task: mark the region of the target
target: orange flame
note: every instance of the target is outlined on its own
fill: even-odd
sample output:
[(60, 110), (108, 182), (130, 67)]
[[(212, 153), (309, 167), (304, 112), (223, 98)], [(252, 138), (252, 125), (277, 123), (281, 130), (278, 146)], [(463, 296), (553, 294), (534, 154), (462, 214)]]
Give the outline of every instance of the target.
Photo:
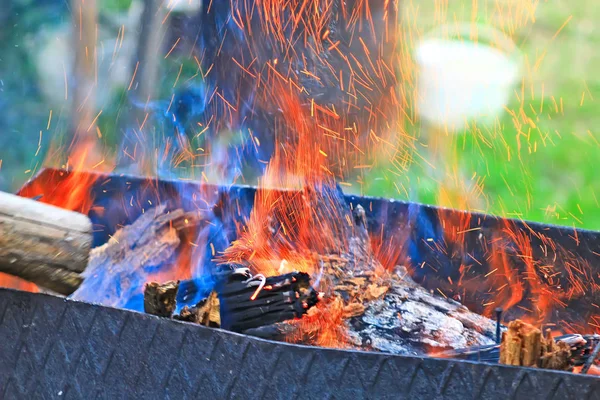
[[(316, 126), (331, 122), (330, 118), (311, 115), (310, 107), (302, 105), (297, 95), (281, 86), (277, 102), (282, 115), (279, 135), (282, 139), (269, 164), (255, 196), (254, 206), (246, 225), (239, 233), (238, 238), (219, 258), (220, 262), (246, 264), (255, 272), (270, 276), (295, 270), (310, 273), (314, 278), (321, 275), (317, 254), (338, 254), (347, 247), (346, 238), (342, 233), (352, 221), (349, 215), (341, 215), (334, 177), (328, 166), (328, 155), (322, 149), (315, 136)], [(300, 321), (298, 325), (300, 336), (313, 338), (316, 343), (328, 346), (343, 346), (342, 304), (338, 301), (330, 300), (321, 303), (310, 315)], [(324, 280), (318, 288), (327, 292), (328, 286)]]
[[(20, 196), (31, 198), (37, 198), (38, 201), (87, 215), (91, 208), (94, 200), (91, 195), (90, 191), (98, 175), (87, 173), (92, 170), (99, 171), (108, 171), (112, 169), (112, 163), (104, 161), (97, 148), (97, 144), (93, 141), (84, 141), (74, 145), (65, 167), (69, 172), (61, 171), (57, 173), (67, 176), (59, 179), (51, 179), (52, 183), (34, 180), (21, 191)], [(37, 292), (38, 289), (36, 285), (8, 275), (0, 274), (0, 287), (13, 288), (26, 291)], [(46, 164), (52, 164), (52, 160), (47, 160)], [(51, 150), (48, 154), (56, 154)]]

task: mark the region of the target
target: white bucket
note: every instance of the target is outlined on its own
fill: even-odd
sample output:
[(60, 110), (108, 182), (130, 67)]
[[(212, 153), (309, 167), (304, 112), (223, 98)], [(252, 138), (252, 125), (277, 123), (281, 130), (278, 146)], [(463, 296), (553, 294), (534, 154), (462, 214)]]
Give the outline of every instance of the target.
[[(422, 119), (437, 126), (445, 126), (450, 130), (461, 130), (471, 119), (491, 119), (497, 116), (507, 104), (509, 96), (520, 75), (520, 56), (513, 42), (503, 34), (486, 26), (481, 26), (478, 31), (478, 42), (439, 38), (429, 35), (416, 48), (416, 60), (419, 68), (417, 109)], [(484, 43), (482, 39), (499, 44), (502, 50), (490, 46)], [(464, 25), (461, 30), (468, 37), (467, 29), (471, 30), (471, 25)]]

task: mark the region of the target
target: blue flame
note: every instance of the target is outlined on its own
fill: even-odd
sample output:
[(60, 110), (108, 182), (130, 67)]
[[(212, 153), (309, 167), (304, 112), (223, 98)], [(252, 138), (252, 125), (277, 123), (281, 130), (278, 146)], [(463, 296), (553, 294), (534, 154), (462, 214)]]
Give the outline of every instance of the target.
[(424, 263), (435, 253), (439, 253), (437, 246), (443, 246), (444, 236), (443, 229), (434, 210), (418, 204), (410, 202), (408, 206), (408, 224), (407, 229), (411, 232), (411, 236), (407, 243), (408, 253), (415, 274), (414, 278), (421, 281), (426, 275), (428, 271), (424, 268)]

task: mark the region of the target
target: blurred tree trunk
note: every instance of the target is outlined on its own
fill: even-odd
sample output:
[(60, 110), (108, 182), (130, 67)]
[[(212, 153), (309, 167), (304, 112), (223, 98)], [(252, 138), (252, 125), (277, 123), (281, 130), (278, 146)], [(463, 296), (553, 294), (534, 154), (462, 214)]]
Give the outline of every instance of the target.
[[(128, 96), (130, 112), (120, 125), (120, 130), (124, 135), (122, 146), (118, 158), (120, 167), (136, 164), (138, 169), (152, 168), (153, 162), (149, 159), (141, 159), (140, 157), (148, 157), (153, 153), (152, 144), (141, 130), (149, 112), (148, 105), (154, 98), (158, 85), (160, 63), (165, 35), (168, 24), (168, 11), (164, 0), (144, 0), (144, 12), (142, 13), (136, 54), (132, 64), (132, 78), (128, 90)], [(131, 157), (134, 153), (137, 148), (135, 160)]]
[(75, 58), (73, 68), (73, 74), (72, 87), (70, 91), (72, 104), (71, 131), (74, 135), (70, 151), (70, 165), (75, 168), (88, 168), (100, 161), (101, 155), (97, 146), (96, 115), (97, 59), (97, 37), (98, 33), (97, 16), (97, 5), (96, 0), (71, 0), (71, 8), (73, 24), (73, 35)]

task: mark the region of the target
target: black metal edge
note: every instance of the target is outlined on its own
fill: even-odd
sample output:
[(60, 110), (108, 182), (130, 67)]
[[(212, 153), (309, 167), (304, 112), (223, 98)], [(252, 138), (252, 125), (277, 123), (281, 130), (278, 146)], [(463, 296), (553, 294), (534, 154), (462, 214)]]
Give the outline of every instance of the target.
[[(597, 250), (600, 250), (600, 232), (591, 230), (537, 222), (514, 218), (508, 218), (495, 215), (449, 208), (390, 198), (371, 196), (361, 196), (353, 194), (346, 194), (345, 199), (352, 204), (360, 204), (372, 209), (375, 203), (375, 208), (379, 209), (384, 205), (389, 207), (391, 212), (397, 211), (398, 208), (414, 207), (420, 210), (425, 210), (431, 214), (455, 214), (453, 216), (470, 215), (472, 219), (478, 220), (482, 224), (491, 223), (496, 224), (504, 222), (512, 223), (516, 227), (529, 231), (543, 233), (553, 238), (568, 238), (576, 244), (575, 235), (580, 242), (585, 243), (589, 240), (598, 245)], [(86, 170), (85, 174), (96, 175), (99, 182), (108, 178), (117, 177), (124, 181), (130, 182), (132, 186), (140, 185), (149, 181), (165, 183), (174, 187), (188, 188), (192, 187), (203, 188), (204, 193), (213, 190), (215, 194), (222, 192), (228, 192), (243, 191), (253, 195), (258, 188), (254, 186), (235, 184), (227, 186), (211, 184), (202, 184), (196, 181), (165, 179), (158, 177), (147, 177), (129, 174), (122, 174), (114, 175)], [(22, 193), (34, 181), (44, 178), (46, 174), (61, 173), (59, 172), (70, 173), (66, 170), (50, 168), (43, 168), (24, 184), (18, 192)], [(583, 245), (580, 250), (587, 250)], [(600, 261), (600, 257), (596, 260)]]
[(401, 399), (405, 398), (468, 399), (544, 398), (573, 399), (600, 398), (600, 380), (594, 377), (553, 371), (450, 360), (320, 348), (273, 342), (219, 330), (118, 309), (69, 300), (53, 296), (0, 289), (0, 391), (0, 398), (104, 398), (108, 399), (131, 398), (242, 398), (246, 399), (263, 398), (378, 398)]
[[(496, 215), (450, 208), (409, 201), (393, 198), (388, 198), (377, 196), (362, 196), (354, 194), (345, 194), (345, 198), (349, 203), (360, 204), (367, 204), (371, 202), (380, 204), (385, 203), (392, 205), (398, 205), (406, 207), (411, 206), (431, 210), (437, 213), (447, 213), (470, 214), (474, 219), (501, 221), (507, 221), (517, 225), (526, 224), (533, 230), (541, 232), (548, 231), (559, 231), (565, 235), (573, 234), (576, 231), (578, 235), (591, 235), (595, 237), (600, 237), (600, 232), (583, 228), (575, 228), (562, 225), (547, 223), (543, 223), (517, 218), (504, 217)], [(166, 182), (170, 182), (177, 185), (187, 185), (200, 186), (201, 182), (185, 180), (179, 181), (167, 178), (155, 177), (145, 177), (140, 175), (128, 174), (117, 174), (116, 176), (124, 180), (134, 183), (140, 184), (149, 180)], [(202, 184), (206, 188), (214, 188), (215, 193), (222, 191), (243, 190), (254, 192), (258, 189), (257, 186), (237, 184), (227, 186), (212, 184)], [(25, 189), (33, 182), (45, 176), (45, 174), (62, 171), (68, 174), (68, 171), (54, 168), (42, 168), (22, 186), (18, 193), (22, 192)], [(109, 174), (92, 171), (86, 171), (87, 174), (96, 175), (99, 181), (102, 177), (109, 177)]]
[[(589, 286), (583, 295), (561, 300), (567, 305), (563, 308), (556, 308), (546, 316), (544, 323), (573, 323), (582, 334), (594, 329), (586, 324), (598, 311), (592, 304), (600, 304), (599, 294), (593, 287), (600, 287), (600, 277), (597, 266), (600, 261), (600, 233), (528, 222), (395, 200), (347, 195), (346, 200), (353, 206), (360, 204), (366, 209), (370, 231), (380, 238), (389, 254), (384, 254), (386, 266), (404, 265), (412, 266), (413, 278), (427, 288), (433, 290), (442, 290), (447, 296), (457, 298), (474, 312), (484, 313), (485, 309), (483, 305), (494, 299), (494, 291), (484, 282), (474, 287), (479, 291), (465, 294), (462, 289), (451, 284), (460, 280), (460, 266), (470, 264), (470, 277), (484, 276), (497, 267), (487, 262), (490, 250), (505, 252), (516, 273), (527, 274), (520, 249), (511, 244), (505, 230), (509, 228), (527, 235), (533, 258), (542, 265), (553, 265), (562, 291), (567, 292), (570, 285), (569, 264), (575, 264), (579, 270), (586, 269), (583, 284)], [(103, 213), (97, 213), (93, 208), (89, 214), (94, 224), (95, 245), (103, 244), (118, 226), (132, 223), (141, 213), (145, 204), (168, 200), (187, 210), (197, 209), (198, 203), (191, 200), (189, 194), (200, 193), (213, 205), (225, 197), (224, 203), (239, 205), (223, 212), (226, 218), (218, 223), (225, 236), (220, 239), (221, 245), (236, 238), (236, 226), (244, 223), (252, 208), (256, 187), (238, 185), (224, 186), (211, 185), (185, 180), (172, 180), (112, 174), (92, 173), (99, 176), (91, 190), (97, 204), (103, 205)], [(524, 292), (522, 301), (504, 315), (509, 319), (520, 318), (535, 306), (529, 299), (533, 297)], [(37, 180), (46, 180), (57, 174), (67, 177), (68, 172), (63, 170), (44, 169), (18, 192), (27, 192), (29, 185)], [(447, 241), (447, 231), (466, 230), (472, 231), (461, 237), (462, 243)], [(508, 241), (502, 249), (491, 249), (487, 244), (498, 240)], [(136, 199), (141, 206), (123, 206), (123, 197)], [(436, 247), (424, 239), (435, 241)], [(471, 216), (464, 227), (466, 216)], [(30, 196), (39, 194), (28, 191)], [(421, 268), (424, 264), (433, 268)]]

